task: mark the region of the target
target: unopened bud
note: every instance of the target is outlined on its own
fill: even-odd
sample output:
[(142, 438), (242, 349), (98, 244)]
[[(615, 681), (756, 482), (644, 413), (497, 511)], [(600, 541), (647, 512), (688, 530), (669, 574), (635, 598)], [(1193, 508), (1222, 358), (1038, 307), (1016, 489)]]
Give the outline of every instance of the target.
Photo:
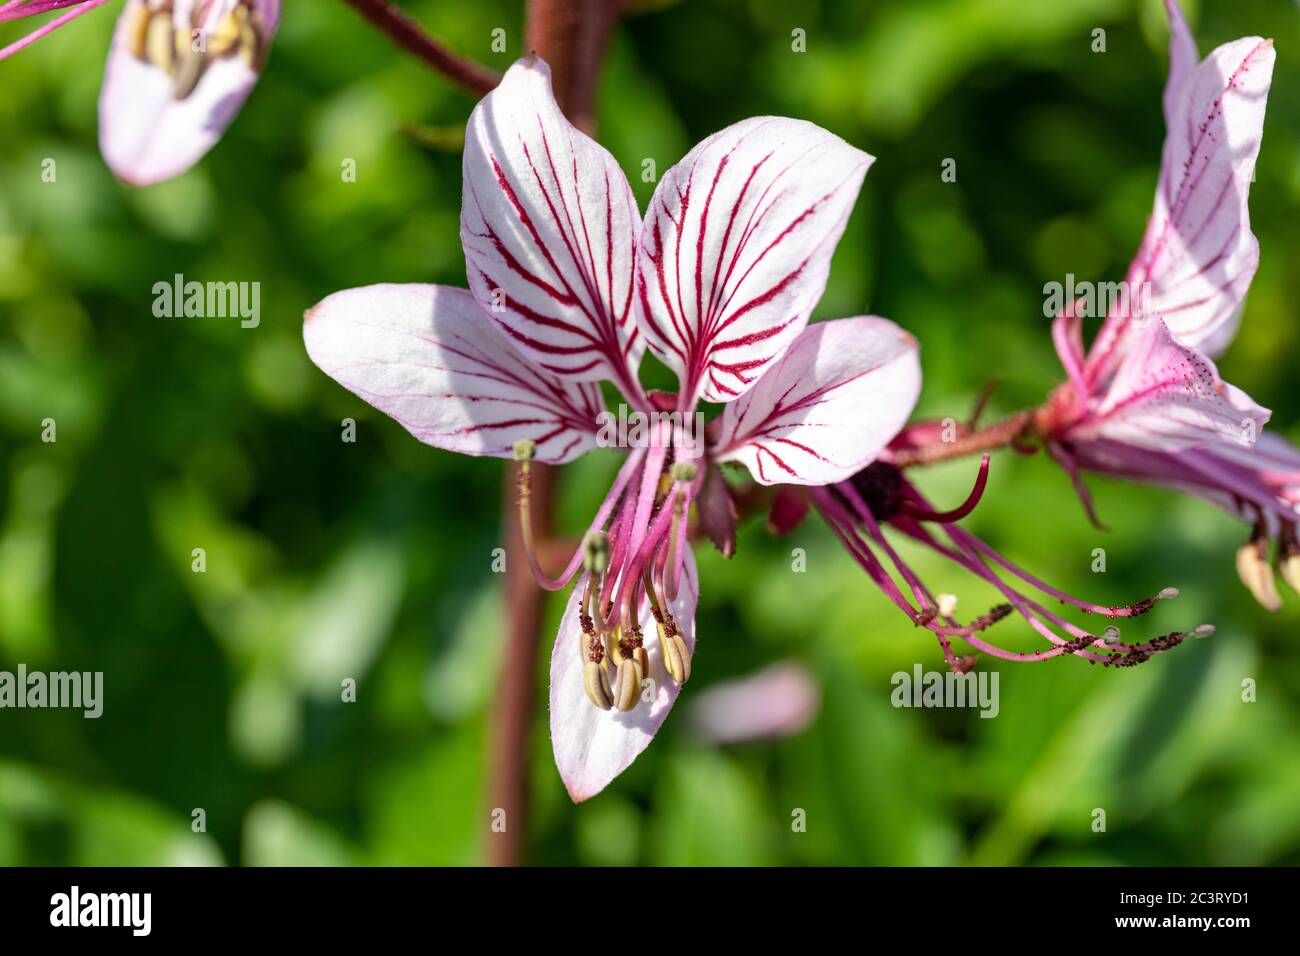
[(519, 462), (530, 461), (536, 456), (536, 443), (529, 439), (520, 439), (513, 443), (513, 456), (514, 460)]
[(602, 531), (597, 531), (587, 536), (584, 542), (583, 563), (584, 570), (590, 573), (601, 574), (607, 569), (609, 557), (609, 544), (608, 535)]
[(602, 665), (592, 661), (587, 661), (584, 666), (583, 677), (584, 689), (590, 701), (601, 710), (609, 710), (613, 702), (608, 678)]
[(1242, 545), (1238, 550), (1236, 558), (1236, 568), (1242, 582), (1262, 607), (1271, 612), (1277, 612), (1281, 607), (1281, 601), (1277, 591), (1273, 575), (1262, 540), (1255, 540)]

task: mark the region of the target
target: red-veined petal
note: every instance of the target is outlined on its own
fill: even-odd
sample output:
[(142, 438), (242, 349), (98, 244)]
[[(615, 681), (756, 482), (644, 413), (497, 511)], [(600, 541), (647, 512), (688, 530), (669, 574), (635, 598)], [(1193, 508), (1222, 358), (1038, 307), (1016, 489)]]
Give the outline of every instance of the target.
[(414, 284), (381, 284), (336, 292), (305, 313), (304, 338), (310, 358), (326, 373), (368, 403), (386, 413), (424, 443), (450, 451), (509, 458), (515, 441), (528, 438), (536, 443), (539, 461), (565, 463), (596, 445), (597, 416), (603, 407), (597, 386), (565, 382), (535, 369), (510, 345), (467, 291), (443, 286)]
[(471, 115), (466, 132), (461, 232), (471, 290), (520, 351), (549, 372), (579, 381), (612, 380), (633, 398), (640, 394), (635, 375), (644, 346), (632, 315), (639, 213), (627, 179), (609, 152), (568, 123), (552, 95), (549, 66), (533, 55), (513, 64), (498, 87), (482, 99)]
[[(580, 655), (581, 630), (578, 618), (578, 609), (586, 578), (579, 578), (566, 605), (552, 654), (550, 669), (550, 729), (556, 765), (571, 798), (578, 803), (598, 793), (627, 768), (649, 744), (667, 716), (681, 689), (666, 671), (649, 608), (645, 606), (640, 622), (650, 663), (651, 701), (640, 700), (632, 711), (598, 710), (587, 697), (583, 685), (584, 660)], [(694, 557), (688, 549), (684, 557), (684, 574), (676, 599), (669, 604), (685, 643), (693, 654), (695, 647), (694, 620), (700, 587)]]
[(1196, 350), (1180, 344), (1160, 318), (1149, 319), (1134, 328), (1130, 345), (1106, 392), (1079, 425), (1069, 431), (1069, 442), (1106, 439), (1156, 451), (1173, 451), (1207, 445), (1238, 445), (1246, 448), (1255, 442), (1270, 414), (1239, 390), (1223, 383), (1213, 362)]
[(872, 158), (812, 123), (779, 117), (758, 117), (738, 123), (707, 138), (664, 175), (657, 188), (642, 229), (638, 316), (650, 348), (680, 376), (682, 407), (693, 408), (696, 400), (726, 402), (741, 396), (798, 335), (823, 292), (832, 257)]
[(740, 400), (726, 406), (713, 457), (719, 461), (741, 461), (761, 484), (823, 485), (847, 479), (871, 462), (905, 424), (919, 396), (921, 376), (916, 339), (890, 321), (875, 317), (857, 317), (813, 324), (804, 330), (785, 354)]

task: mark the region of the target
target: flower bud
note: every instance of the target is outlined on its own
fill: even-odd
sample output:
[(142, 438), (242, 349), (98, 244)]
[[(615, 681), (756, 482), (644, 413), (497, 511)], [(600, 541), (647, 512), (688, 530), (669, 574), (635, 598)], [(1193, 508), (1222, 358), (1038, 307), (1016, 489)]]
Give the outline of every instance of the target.
[(609, 710), (613, 702), (609, 681), (604, 669), (601, 664), (591, 661), (585, 662), (583, 675), (584, 689), (590, 701), (601, 710)]

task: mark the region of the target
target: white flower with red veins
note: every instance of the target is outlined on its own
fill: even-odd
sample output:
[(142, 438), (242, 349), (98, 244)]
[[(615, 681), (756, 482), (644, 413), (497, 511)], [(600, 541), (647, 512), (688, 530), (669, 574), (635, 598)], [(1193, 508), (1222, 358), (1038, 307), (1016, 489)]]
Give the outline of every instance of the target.
[[(126, 0), (111, 42), (99, 104), (100, 148), (106, 162), (118, 178), (135, 185), (150, 185), (187, 172), (214, 145), (237, 114), (258, 79), (280, 19), (280, 0)], [(11, 0), (0, 3), (0, 22), (57, 11), (64, 11), (25, 37), (0, 50), (2, 60), (109, 0)]]
[[(542, 585), (553, 590), (575, 582), (552, 652), (550, 710), (555, 761), (572, 799), (581, 801), (600, 791), (647, 747), (691, 672), (699, 582), (686, 538), (686, 514), (705, 487), (726, 498), (717, 463), (743, 462), (759, 482), (814, 485), (843, 480), (866, 466), (905, 423), (920, 390), (916, 340), (885, 319), (861, 316), (808, 326), (809, 315), (824, 290), (830, 261), (872, 158), (811, 123), (774, 117), (746, 120), (707, 138), (661, 179), (643, 224), (629, 184), (611, 154), (566, 121), (553, 96), (547, 64), (531, 56), (516, 63), (471, 114), (466, 133), (461, 231), (470, 291), (431, 285), (378, 285), (335, 293), (307, 312), (303, 333), (309, 355), (326, 373), (436, 448), (520, 460), (520, 503), (528, 540), (529, 460), (566, 463), (598, 445), (601, 381), (609, 381), (651, 424), (648, 441), (622, 450), (626, 459), (577, 552), (557, 579), (544, 576), (530, 544), (529, 559)], [(678, 375), (676, 396), (648, 395), (639, 384), (638, 366), (647, 345)], [(701, 400), (729, 403), (701, 442), (684, 434)]]
[(1069, 307), (1053, 323), (1053, 338), (1068, 377), (1039, 415), (1035, 429), (1071, 476), (1091, 516), (1093, 507), (1078, 474), (1081, 468), (1162, 485), (1205, 496), (1253, 523), (1252, 539), (1238, 551), (1238, 569), (1244, 583), (1264, 607), (1276, 611), (1280, 604), (1268, 555), (1270, 538), (1279, 539), (1277, 559), (1284, 579), (1300, 590), (1300, 552), (1295, 525), (1300, 518), (1300, 454), (1280, 437), (1262, 432), (1271, 413), (1220, 377), (1213, 360), (1232, 341), (1259, 258), (1258, 242), (1250, 230), (1248, 196), (1260, 144), (1275, 55), (1272, 41), (1252, 36), (1221, 45), (1201, 62), (1176, 0), (1165, 0), (1171, 29), (1169, 73), (1163, 103), (1167, 130), (1153, 212), (1125, 280), (1128, 293), (1112, 310), (1085, 355), (1080, 320)]

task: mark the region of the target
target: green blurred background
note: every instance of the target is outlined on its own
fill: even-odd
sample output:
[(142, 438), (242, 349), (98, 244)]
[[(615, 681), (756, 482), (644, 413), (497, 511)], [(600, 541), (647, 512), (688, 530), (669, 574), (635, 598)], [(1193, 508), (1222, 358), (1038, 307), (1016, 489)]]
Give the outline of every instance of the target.
[[(473, 100), (393, 49), (340, 2), (289, 0), (267, 71), (244, 111), (211, 155), (178, 181), (139, 191), (117, 185), (97, 155), (95, 107), (114, 10), (99, 10), (0, 66), (0, 668), (103, 670), (103, 717), (64, 711), (0, 711), (0, 863), (461, 864), (481, 861), (490, 832), (484, 757), (501, 643), (500, 576), (492, 573), (504, 465), (433, 451), (335, 385), (309, 363), (299, 337), (303, 309), (337, 289), (380, 281), (465, 282), (458, 236), (461, 131)], [(1147, 634), (1213, 621), (1219, 634), (1122, 673), (1068, 661), (1001, 666), (1001, 716), (891, 708), (892, 672), (943, 665), (937, 647), (890, 606), (816, 520), (780, 541), (751, 519), (731, 563), (701, 545), (700, 653), (680, 707), (712, 684), (787, 657), (804, 661), (822, 684), (822, 709), (809, 731), (779, 742), (718, 748), (691, 738), (679, 709), (647, 752), (600, 797), (571, 806), (551, 762), (540, 668), (529, 862), (555, 864), (1300, 864), (1300, 599), (1272, 617), (1253, 604), (1231, 568), (1245, 529), (1204, 502), (1093, 479), (1108, 535), (1090, 528), (1064, 478), (1047, 459), (999, 456), (983, 506), (965, 523), (1013, 559), (1077, 594), (1122, 603), (1174, 583), (1184, 594), (1141, 622)], [(838, 252), (818, 318), (874, 312), (898, 321), (921, 339), (926, 383), (919, 414), (963, 417), (988, 379), (1001, 378), (993, 415), (1038, 402), (1060, 377), (1041, 306), (1044, 281), (1121, 279), (1150, 207), (1160, 154), (1166, 33), (1158, 0), (692, 1), (644, 10), (617, 31), (603, 78), (600, 137), (628, 172), (643, 208), (653, 188), (638, 175), (646, 157), (664, 171), (703, 135), (753, 114), (781, 113), (817, 122), (878, 156)], [(1274, 36), (1279, 54), (1251, 211), (1263, 252), (1241, 334), (1220, 367), (1300, 439), (1296, 302), (1300, 292), (1300, 14), (1285, 0), (1205, 0), (1187, 5), (1202, 51), (1245, 34)], [(520, 53), (521, 4), (430, 2), (405, 6), (451, 46), (502, 68)], [(151, 285), (179, 272), (192, 279), (261, 281), (263, 321), (154, 318)], [(576, 531), (599, 499), (613, 465), (606, 453), (564, 469), (561, 522)], [(992, 593), (931, 557), (904, 549), (935, 590), (956, 593), (967, 616), (995, 602)], [(959, 500), (974, 464), (959, 461), (920, 476), (937, 502)], [(1038, 646), (1023, 623), (1008, 620), (996, 637), (1016, 650)], [(357, 702), (339, 702), (343, 676), (358, 679)], [(342, 418), (358, 419), (356, 444), (339, 441)], [(807, 549), (808, 572), (791, 573), (791, 548)], [(206, 548), (207, 573), (191, 573), (191, 548)], [(44, 418), (57, 419), (57, 444), (40, 441)], [(490, 52), (495, 27), (506, 29), (508, 53)], [(42, 159), (57, 160), (57, 183), (41, 182)], [(1107, 574), (1090, 572), (1096, 547), (1107, 549)], [(957, 159), (957, 184), (939, 181), (947, 157)], [(341, 182), (343, 159), (356, 159), (358, 182)], [(1241, 701), (1242, 679), (1257, 681), (1258, 702)], [(807, 31), (807, 53), (791, 52), (793, 29)], [(191, 832), (192, 809), (206, 810), (206, 833)], [(806, 810), (807, 832), (791, 832), (793, 809)], [(1093, 832), (1093, 808), (1107, 810), (1107, 832)], [(1091, 51), (1096, 27), (1106, 29), (1106, 53)]]

